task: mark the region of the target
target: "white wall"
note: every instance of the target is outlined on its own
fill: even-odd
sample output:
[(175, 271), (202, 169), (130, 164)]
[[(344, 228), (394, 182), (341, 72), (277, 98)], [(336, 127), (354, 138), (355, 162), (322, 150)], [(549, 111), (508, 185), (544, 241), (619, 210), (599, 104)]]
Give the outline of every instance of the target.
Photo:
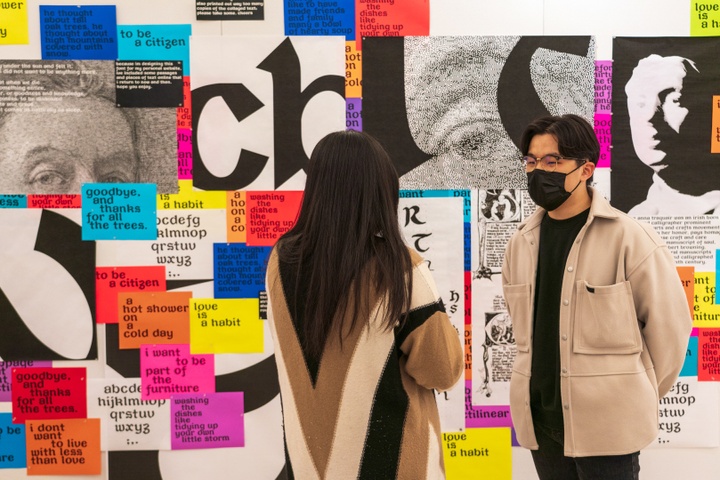
[[(602, 60), (612, 59), (612, 36), (689, 36), (690, 2), (679, 0), (606, 0), (599, 2), (576, 0), (429, 0), (431, 14), (430, 35), (594, 35), (597, 41), (597, 59)], [(98, 4), (117, 4), (118, 25), (141, 24), (192, 23), (194, 35), (283, 35), (283, 12), (281, 0), (265, 0), (265, 22), (229, 22), (195, 21), (194, 0), (55, 0), (44, 2), (28, 0), (31, 45), (21, 46), (0, 46), (0, 59), (27, 59), (40, 58), (38, 7), (40, 3), (57, 5)], [(692, 448), (684, 449), (652, 448), (641, 452), (641, 478), (659, 480), (707, 480), (720, 478), (720, 448)], [(529, 453), (519, 448), (513, 448), (513, 479), (537, 479)], [(478, 478), (483, 478), (482, 472), (478, 472)]]

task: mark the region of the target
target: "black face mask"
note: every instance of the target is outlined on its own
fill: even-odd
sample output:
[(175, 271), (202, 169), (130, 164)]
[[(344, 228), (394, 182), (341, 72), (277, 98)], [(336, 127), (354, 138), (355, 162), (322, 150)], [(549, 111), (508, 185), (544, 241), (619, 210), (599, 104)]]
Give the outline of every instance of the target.
[(568, 173), (556, 172), (547, 172), (539, 168), (527, 173), (528, 181), (528, 192), (532, 200), (538, 205), (548, 211), (553, 211), (562, 205), (571, 195), (580, 184), (582, 180), (579, 180), (577, 185), (569, 192), (564, 189), (566, 176), (580, 168), (585, 162)]

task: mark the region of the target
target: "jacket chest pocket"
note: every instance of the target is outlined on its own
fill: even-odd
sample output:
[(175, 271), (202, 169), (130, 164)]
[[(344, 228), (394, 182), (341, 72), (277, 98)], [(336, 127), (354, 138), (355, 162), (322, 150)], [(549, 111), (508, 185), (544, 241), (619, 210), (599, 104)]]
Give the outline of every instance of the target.
[(531, 288), (530, 284), (521, 284), (517, 285), (504, 285), (504, 293), (506, 302), (511, 318), (514, 337), (518, 352), (529, 352), (531, 340), (532, 313), (531, 296)]
[(628, 354), (637, 353), (642, 350), (641, 336), (633, 301), (631, 287), (629, 281), (606, 286), (593, 286), (584, 281), (577, 281), (576, 286), (577, 301), (575, 315), (573, 341), (573, 349), (574, 353), (593, 354)]

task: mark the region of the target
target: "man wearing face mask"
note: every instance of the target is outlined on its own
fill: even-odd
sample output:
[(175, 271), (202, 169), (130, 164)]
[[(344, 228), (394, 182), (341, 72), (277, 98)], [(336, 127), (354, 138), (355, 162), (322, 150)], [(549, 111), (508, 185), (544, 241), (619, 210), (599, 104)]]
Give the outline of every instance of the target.
[(517, 349), (510, 387), (510, 408), (519, 443), (531, 451), (540, 480), (592, 479), (639, 479), (639, 451), (657, 438), (658, 399), (669, 391), (683, 364), (692, 322), (686, 298), (670, 252), (652, 228), (613, 208), (600, 193), (589, 186), (599, 154), (599, 145), (591, 125), (580, 116), (540, 117), (526, 128), (521, 141), (522, 160), (527, 173), (529, 194), (539, 208), (520, 226), (507, 245), (502, 273), (505, 299), (512, 320)]

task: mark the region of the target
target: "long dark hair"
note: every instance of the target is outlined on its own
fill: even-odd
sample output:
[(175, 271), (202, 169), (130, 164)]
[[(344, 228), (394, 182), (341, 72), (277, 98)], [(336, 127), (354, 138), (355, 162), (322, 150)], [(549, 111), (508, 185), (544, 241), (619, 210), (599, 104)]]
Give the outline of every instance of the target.
[[(307, 179), (299, 216), (293, 228), (282, 236), (276, 246), (280, 261), (296, 265), (299, 273), (296, 282), (302, 277), (306, 283), (302, 289), (304, 295), (294, 295), (296, 305), (287, 305), (296, 322), (299, 313), (303, 319), (299, 327), (306, 352), (319, 359), (327, 337), (336, 329), (342, 342), (344, 332), (349, 334), (357, 325), (361, 311), (367, 311), (374, 306), (362, 305), (363, 293), (370, 288), (385, 304), (378, 311), (386, 328), (391, 329), (403, 323), (410, 303), (412, 287), (412, 262), (399, 228), (397, 212), (399, 196), (398, 175), (387, 153), (376, 139), (365, 133), (349, 130), (332, 133), (321, 139), (314, 149), (307, 167)], [(298, 313), (298, 304), (304, 304), (304, 311)], [(301, 291), (296, 283), (296, 292)]]

